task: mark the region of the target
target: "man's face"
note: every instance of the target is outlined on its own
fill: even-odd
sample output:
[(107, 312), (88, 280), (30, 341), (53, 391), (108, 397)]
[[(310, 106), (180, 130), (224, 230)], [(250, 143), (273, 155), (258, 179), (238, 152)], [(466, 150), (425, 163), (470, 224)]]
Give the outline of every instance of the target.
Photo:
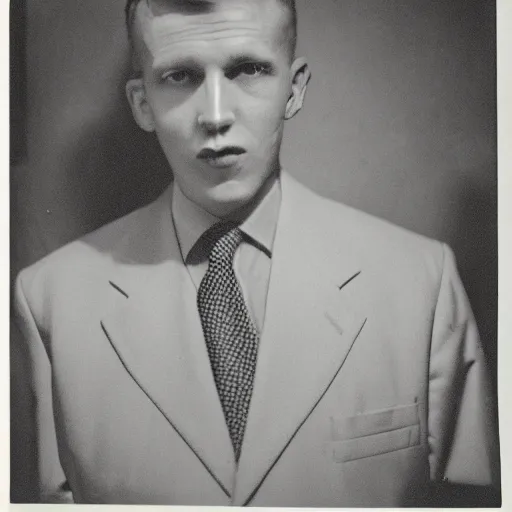
[(127, 85), (128, 97), (138, 124), (147, 131), (155, 131), (174, 173), (175, 180), (188, 198), (214, 215), (224, 216), (246, 205), (256, 195), (268, 178), (279, 166), (279, 154), (284, 120), (291, 117), (300, 110), (309, 75), (306, 63), (301, 58), (291, 63), (287, 42), (283, 36), (287, 14), (276, 0), (216, 0), (213, 8), (207, 12), (186, 14), (176, 9), (155, 16), (143, 1), (138, 8), (135, 26), (135, 34), (142, 66), (142, 78), (130, 80)]

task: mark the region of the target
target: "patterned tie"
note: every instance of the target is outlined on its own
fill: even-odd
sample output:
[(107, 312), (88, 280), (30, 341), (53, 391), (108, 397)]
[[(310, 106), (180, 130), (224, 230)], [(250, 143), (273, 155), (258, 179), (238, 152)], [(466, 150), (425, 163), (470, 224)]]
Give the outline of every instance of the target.
[(237, 461), (239, 459), (251, 398), (256, 364), (259, 334), (249, 314), (233, 268), (233, 260), (235, 252), (242, 240), (242, 232), (232, 224), (217, 224), (204, 235), (212, 248), (209, 254), (209, 268), (201, 282), (197, 297), (198, 308), (214, 377)]

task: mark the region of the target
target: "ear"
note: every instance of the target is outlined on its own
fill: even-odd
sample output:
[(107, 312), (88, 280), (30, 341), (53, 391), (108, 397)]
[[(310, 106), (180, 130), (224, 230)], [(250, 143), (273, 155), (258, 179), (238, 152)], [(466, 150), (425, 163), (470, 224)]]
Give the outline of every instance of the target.
[(293, 63), (291, 67), (292, 81), (291, 89), (292, 89), (286, 108), (285, 115), (285, 119), (290, 119), (296, 115), (302, 108), (308, 84), (311, 78), (311, 74), (307, 62), (304, 58), (298, 58)]
[(131, 108), (134, 119), (140, 128), (147, 132), (153, 132), (155, 129), (154, 120), (150, 105), (148, 104), (144, 83), (142, 78), (135, 78), (129, 80), (126, 85), (126, 90), (127, 98)]

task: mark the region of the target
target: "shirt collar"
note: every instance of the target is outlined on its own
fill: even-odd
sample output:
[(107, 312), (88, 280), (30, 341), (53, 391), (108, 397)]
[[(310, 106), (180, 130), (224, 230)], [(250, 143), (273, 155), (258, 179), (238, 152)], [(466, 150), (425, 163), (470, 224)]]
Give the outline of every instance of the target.
[[(184, 195), (178, 184), (174, 182), (172, 197), (172, 215), (183, 259), (187, 261), (189, 254), (203, 234), (216, 223), (220, 221), (220, 219), (206, 211), (190, 200)], [(271, 257), (281, 201), (281, 191), (279, 179), (276, 179), (267, 193), (248, 217), (239, 226), (243, 233), (257, 246)]]

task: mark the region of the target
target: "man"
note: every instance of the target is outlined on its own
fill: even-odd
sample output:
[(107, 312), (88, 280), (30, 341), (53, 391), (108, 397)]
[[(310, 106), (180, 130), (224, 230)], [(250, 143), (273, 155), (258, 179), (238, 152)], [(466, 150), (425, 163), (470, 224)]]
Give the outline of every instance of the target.
[(134, 0), (126, 7), (135, 73), (125, 87), (134, 117), (141, 129), (155, 133), (174, 173), (174, 183), (157, 201), (65, 247), (22, 272), (17, 281), (16, 297), (36, 402), (34, 425), (38, 440), (37, 465), (41, 502), (283, 506), (397, 506), (425, 504), (433, 483), (488, 485), (496, 482), (495, 444), (488, 387), (477, 329), (449, 248), (313, 194), (280, 169), (279, 155), (284, 121), (300, 111), (310, 76), (306, 60), (295, 57), (295, 9), (292, 0)]

